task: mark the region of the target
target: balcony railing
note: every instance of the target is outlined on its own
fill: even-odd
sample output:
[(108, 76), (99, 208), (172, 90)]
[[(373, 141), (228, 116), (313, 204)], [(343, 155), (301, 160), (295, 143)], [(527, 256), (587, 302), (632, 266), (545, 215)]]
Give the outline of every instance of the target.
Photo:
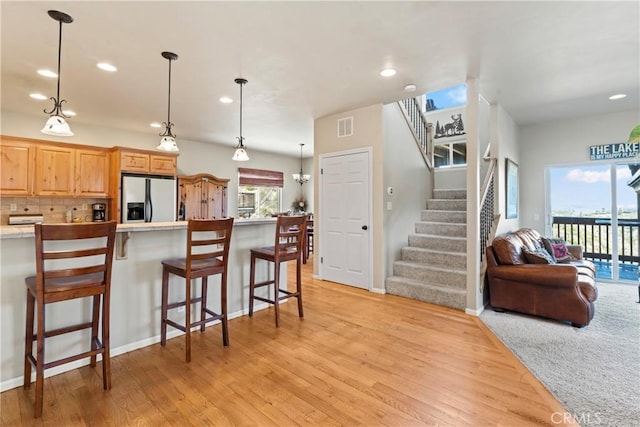
[[(612, 222), (611, 218), (600, 218), (566, 217), (554, 216), (552, 226), (554, 236), (565, 240), (570, 244), (580, 245), (584, 248), (583, 256), (601, 266), (611, 265), (613, 256), (612, 252), (613, 244)], [(617, 236), (618, 257), (617, 262), (621, 270), (634, 272), (635, 276), (627, 277), (637, 279), (637, 269), (640, 264), (640, 219), (618, 219)]]

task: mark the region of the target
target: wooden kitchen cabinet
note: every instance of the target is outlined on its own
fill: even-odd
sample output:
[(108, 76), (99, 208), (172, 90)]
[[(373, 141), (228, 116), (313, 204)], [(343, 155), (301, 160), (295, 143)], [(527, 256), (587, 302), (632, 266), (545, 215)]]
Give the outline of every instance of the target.
[(178, 176), (178, 216), (179, 220), (197, 219), (221, 219), (227, 217), (227, 188), (229, 179), (221, 179), (209, 174), (198, 174), (189, 176)]
[(74, 190), (75, 150), (64, 146), (48, 145), (36, 145), (36, 154), (35, 187), (35, 195), (40, 196), (74, 196)]
[(109, 175), (110, 157), (108, 152), (99, 150), (83, 149), (78, 149), (76, 152), (75, 162), (76, 166), (75, 171), (75, 195), (87, 197), (107, 197), (109, 194)]
[(119, 149), (120, 172), (175, 176), (176, 174), (176, 154), (159, 154), (147, 152), (140, 150), (135, 150)]
[(33, 184), (35, 161), (35, 149), (34, 145), (18, 138), (2, 137), (0, 141), (0, 156), (1, 160), (0, 171), (0, 195), (23, 196), (28, 196), (33, 195)]

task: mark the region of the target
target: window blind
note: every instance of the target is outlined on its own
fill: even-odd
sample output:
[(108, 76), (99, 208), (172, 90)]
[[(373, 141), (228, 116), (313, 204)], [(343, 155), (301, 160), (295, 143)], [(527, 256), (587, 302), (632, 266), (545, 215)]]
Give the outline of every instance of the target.
[(243, 168), (238, 168), (239, 176), (239, 185), (247, 185), (269, 187), (278, 187), (282, 188), (284, 183), (283, 172), (257, 169)]

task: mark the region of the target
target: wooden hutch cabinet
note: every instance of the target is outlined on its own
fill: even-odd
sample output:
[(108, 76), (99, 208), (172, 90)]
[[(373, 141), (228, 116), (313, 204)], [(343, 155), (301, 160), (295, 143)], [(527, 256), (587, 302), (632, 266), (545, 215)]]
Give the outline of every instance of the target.
[(229, 179), (221, 179), (209, 174), (199, 174), (188, 176), (178, 176), (178, 209), (177, 216), (179, 220), (198, 219), (221, 219), (227, 217), (227, 188)]

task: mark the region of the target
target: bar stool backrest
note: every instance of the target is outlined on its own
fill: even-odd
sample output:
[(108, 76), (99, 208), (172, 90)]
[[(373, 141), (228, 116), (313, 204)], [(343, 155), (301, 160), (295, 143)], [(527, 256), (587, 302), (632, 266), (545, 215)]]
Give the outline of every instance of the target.
[[(43, 297), (45, 282), (50, 279), (63, 278), (67, 279), (80, 276), (100, 274), (106, 287), (110, 286), (116, 227), (116, 221), (108, 221), (110, 222), (74, 224), (35, 224), (36, 273), (36, 285), (38, 296)], [(63, 243), (62, 241), (73, 241), (76, 243)], [(72, 245), (74, 249), (64, 249)]]
[(226, 268), (228, 264), (229, 250), (234, 218), (229, 218), (225, 219), (190, 219), (188, 223), (187, 244), (186, 271), (190, 273), (193, 264), (199, 261), (216, 261), (216, 265)]
[(304, 241), (304, 236), (306, 229), (306, 223), (307, 219), (306, 215), (302, 215), (298, 216), (277, 216), (275, 243), (275, 248), (279, 248), (274, 252), (284, 252), (288, 254), (296, 253), (302, 255)]

